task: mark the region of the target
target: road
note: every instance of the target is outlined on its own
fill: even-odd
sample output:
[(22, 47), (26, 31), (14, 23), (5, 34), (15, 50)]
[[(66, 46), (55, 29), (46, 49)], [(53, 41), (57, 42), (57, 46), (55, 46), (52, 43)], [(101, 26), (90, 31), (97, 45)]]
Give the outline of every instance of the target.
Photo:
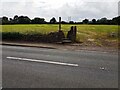
[(42, 48), (24, 47), (6, 46), (2, 46), (2, 84), (3, 88), (118, 88), (118, 55), (116, 54), (102, 52), (92, 51), (70, 51), (66, 50), (48, 49)]

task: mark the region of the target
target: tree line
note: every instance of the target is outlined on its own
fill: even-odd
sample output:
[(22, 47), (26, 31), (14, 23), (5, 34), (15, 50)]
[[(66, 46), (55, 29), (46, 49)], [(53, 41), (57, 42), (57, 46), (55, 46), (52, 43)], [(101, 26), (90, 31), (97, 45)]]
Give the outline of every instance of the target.
[[(57, 24), (60, 22), (56, 22), (58, 21), (54, 18), (56, 17), (51, 18), (49, 22), (45, 21), (45, 19), (43, 18), (36, 17), (33, 19), (31, 19), (27, 16), (20, 16), (16, 15), (12, 18), (8, 18), (7, 16), (2, 16), (4, 17), (0, 18), (0, 22), (2, 25), (11, 24)], [(70, 22), (65, 21), (61, 21), (62, 24), (98, 24), (113, 25), (120, 25), (120, 16), (116, 17), (115, 17), (111, 19), (103, 18), (99, 19), (95, 20), (97, 19), (93, 19), (90, 21), (89, 19), (85, 19), (80, 22), (68, 21)]]

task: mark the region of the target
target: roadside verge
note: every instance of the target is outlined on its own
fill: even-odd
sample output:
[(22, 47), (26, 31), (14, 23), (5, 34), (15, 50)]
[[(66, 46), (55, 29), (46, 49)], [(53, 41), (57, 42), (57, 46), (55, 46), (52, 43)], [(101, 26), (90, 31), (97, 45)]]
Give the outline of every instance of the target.
[(10, 42), (1, 42), (0, 44), (3, 45), (16, 46), (27, 47), (31, 47), (42, 48), (53, 49), (57, 49), (55, 47), (43, 45), (37, 44), (24, 43), (20, 43)]
[(15, 46), (28, 47), (42, 48), (51, 49), (65, 50), (74, 51), (96, 51), (103, 52), (107, 53), (105, 52), (114, 53), (118, 53), (118, 51), (119, 51), (117, 47), (107, 47), (103, 46), (105, 47), (95, 46), (88, 46), (76, 43), (70, 44), (59, 44), (53, 43), (55, 44), (51, 43), (39, 43), (25, 42), (17, 42), (3, 41), (4, 42), (0, 42), (0, 45), (2, 45)]

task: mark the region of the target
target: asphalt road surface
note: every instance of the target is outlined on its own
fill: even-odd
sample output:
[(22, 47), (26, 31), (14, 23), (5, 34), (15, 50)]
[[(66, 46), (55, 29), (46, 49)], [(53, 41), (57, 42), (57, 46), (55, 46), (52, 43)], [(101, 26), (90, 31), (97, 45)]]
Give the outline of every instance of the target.
[(118, 88), (118, 55), (116, 54), (102, 52), (88, 51), (74, 51), (60, 50), (52, 49), (24, 47), (6, 46), (2, 46), (2, 87), (5, 88)]

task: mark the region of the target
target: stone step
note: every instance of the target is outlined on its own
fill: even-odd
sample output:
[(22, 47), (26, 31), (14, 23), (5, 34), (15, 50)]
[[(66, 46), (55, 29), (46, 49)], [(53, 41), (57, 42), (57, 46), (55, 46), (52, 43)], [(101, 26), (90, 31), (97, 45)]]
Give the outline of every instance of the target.
[(72, 43), (72, 41), (67, 38), (63, 38), (62, 41), (62, 43)]

